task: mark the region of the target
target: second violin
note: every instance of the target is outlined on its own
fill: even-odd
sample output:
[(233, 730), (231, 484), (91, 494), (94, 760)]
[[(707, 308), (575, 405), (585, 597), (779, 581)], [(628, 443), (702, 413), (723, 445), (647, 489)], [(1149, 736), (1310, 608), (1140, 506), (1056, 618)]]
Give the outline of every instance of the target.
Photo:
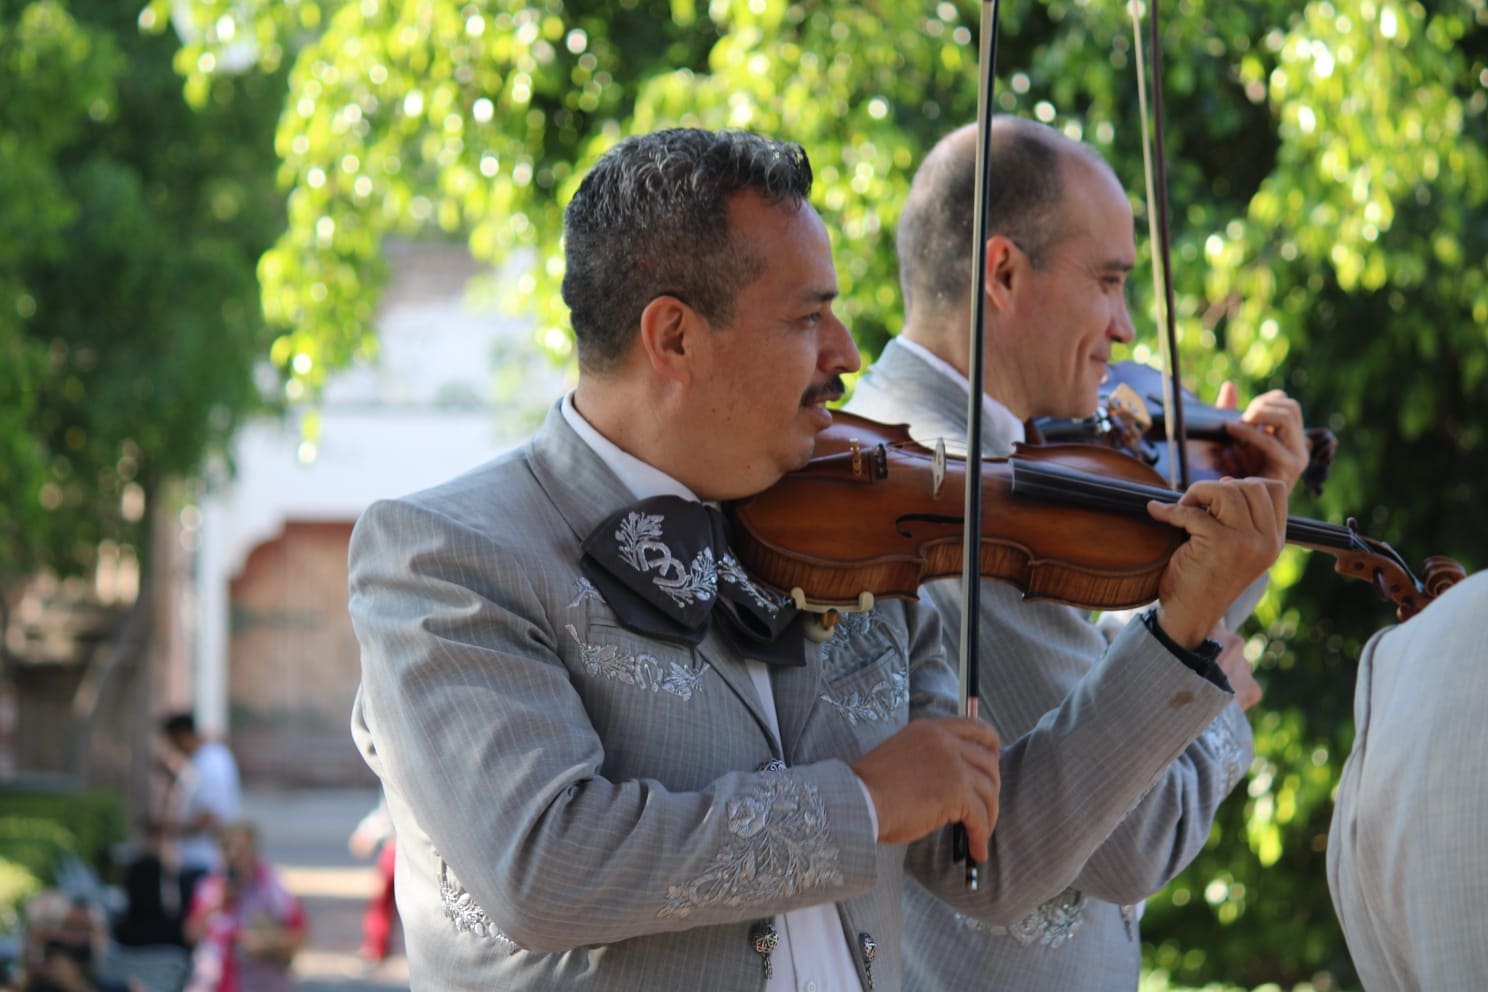
[[(1101, 387), (1100, 406), (1092, 416), (1080, 419), (1039, 418), (1033, 424), (1047, 442), (1100, 444), (1131, 455), (1154, 469), (1164, 480), (1171, 477), (1161, 371), (1140, 363), (1125, 361), (1110, 364), (1106, 382)], [(1204, 405), (1187, 390), (1182, 391), (1188, 459), (1193, 478), (1214, 478), (1224, 475), (1242, 476), (1254, 473), (1224, 425), (1241, 419), (1240, 411)], [(1334, 433), (1324, 428), (1308, 428), (1309, 462), (1300, 480), (1311, 495), (1321, 493), (1339, 444)]]

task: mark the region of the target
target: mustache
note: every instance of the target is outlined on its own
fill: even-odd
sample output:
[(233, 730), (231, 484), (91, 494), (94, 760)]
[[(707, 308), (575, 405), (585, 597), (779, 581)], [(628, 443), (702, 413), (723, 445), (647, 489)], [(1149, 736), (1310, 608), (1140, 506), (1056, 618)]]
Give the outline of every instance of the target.
[(835, 375), (818, 385), (814, 385), (805, 392), (801, 401), (803, 406), (811, 405), (821, 402), (829, 402), (841, 399), (845, 392), (845, 385), (840, 375)]

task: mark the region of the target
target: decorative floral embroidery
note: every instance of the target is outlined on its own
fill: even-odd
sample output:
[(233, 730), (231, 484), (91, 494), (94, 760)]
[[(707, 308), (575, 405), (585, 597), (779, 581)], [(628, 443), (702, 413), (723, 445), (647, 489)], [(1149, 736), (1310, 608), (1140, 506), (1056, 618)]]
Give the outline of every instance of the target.
[(571, 609), (577, 607), (590, 598), (598, 602), (603, 601), (597, 589), (589, 579), (581, 576), (576, 581), (575, 597), (566, 605)]
[(1066, 889), (1063, 893), (1041, 906), (1022, 920), (1008, 928), (1009, 936), (1024, 946), (1037, 942), (1049, 947), (1058, 947), (1069, 941), (1082, 923), (1085, 901), (1083, 894), (1073, 889)]
[(879, 622), (876, 611), (871, 611), (840, 613), (833, 635), (821, 644), (820, 657), (823, 671), (830, 677), (834, 669), (845, 666), (851, 660), (861, 655), (862, 640), (877, 629)]
[(1008, 927), (990, 926), (972, 917), (956, 914), (957, 923), (964, 928), (1007, 937), (1024, 946), (1040, 943), (1049, 948), (1057, 948), (1070, 941), (1083, 922), (1085, 898), (1081, 892), (1070, 888), (1039, 907), (1022, 920)]
[(1230, 791), (1241, 778), (1247, 767), (1245, 749), (1238, 740), (1225, 719), (1221, 717), (1207, 728), (1201, 738), (1220, 760), (1224, 775), (1224, 792)]
[(756, 585), (732, 554), (725, 553), (718, 565), (718, 573), (720, 578), (741, 588), (747, 593), (757, 606), (769, 612), (773, 617), (788, 601), (785, 597)]
[(851, 725), (855, 726), (860, 722), (878, 721), (891, 718), (908, 698), (908, 674), (906, 670), (896, 667), (883, 679), (862, 692), (855, 691), (836, 698), (829, 693), (824, 693), (820, 698), (840, 710)]
[(663, 662), (651, 653), (630, 654), (611, 644), (593, 644), (583, 641), (572, 623), (564, 626), (578, 646), (587, 672), (592, 675), (614, 680), (654, 692), (667, 692), (689, 701), (699, 689), (700, 683), (709, 666), (705, 663), (695, 672), (674, 661)]
[(736, 907), (766, 899), (782, 899), (816, 886), (840, 884), (839, 849), (831, 843), (825, 806), (817, 789), (787, 774), (762, 774), (748, 790), (728, 801), (725, 807), (727, 832), (724, 844), (701, 875), (667, 889), (665, 905), (658, 911), (657, 918), (685, 918), (696, 909), (712, 906)]
[(711, 547), (702, 549), (694, 558), (690, 567), (674, 556), (666, 543), (661, 540), (664, 515), (630, 512), (615, 533), (622, 559), (638, 572), (658, 572), (652, 581), (679, 606), (689, 606), (694, 600), (706, 602), (714, 598), (717, 586), (717, 569)]
[(439, 888), (445, 916), (450, 920), (457, 931), (471, 934), (477, 937), (491, 940), (503, 947), (510, 954), (514, 954), (523, 948), (497, 928), (486, 913), (474, 900), (470, 893), (451, 877), (447, 863), (441, 858), (439, 862)]

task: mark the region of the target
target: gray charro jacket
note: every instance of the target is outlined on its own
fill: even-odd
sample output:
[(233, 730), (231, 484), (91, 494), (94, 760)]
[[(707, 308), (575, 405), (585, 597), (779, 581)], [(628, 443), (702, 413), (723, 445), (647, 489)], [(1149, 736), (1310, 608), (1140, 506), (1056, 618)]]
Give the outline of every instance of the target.
[[(808, 649), (807, 664), (772, 677), (783, 744), (778, 753), (743, 661), (716, 632), (695, 648), (643, 638), (622, 627), (580, 571), (580, 540), (631, 497), (555, 408), (531, 443), (439, 487), (369, 507), (354, 531), (350, 555), (351, 612), (362, 649), (363, 679), (353, 713), (353, 737), (385, 789), (398, 840), (397, 885), (414, 989), (760, 989), (765, 975), (749, 936), (751, 922), (809, 904), (836, 903), (850, 947), (866, 932), (878, 943), (871, 984), (879, 992), (901, 988), (901, 898), (905, 868), (967, 913), (1007, 925), (1065, 889), (1100, 841), (1227, 704), (1230, 695), (1186, 668), (1138, 624), (1028, 737), (1004, 749), (1001, 814), (980, 894), (967, 894), (943, 830), (908, 848), (877, 844), (851, 762), (915, 718), (955, 712), (956, 687), (933, 611), (896, 601), (847, 620), (844, 634)], [(772, 759), (784, 759), (785, 770), (760, 770)]]
[[(992, 926), (956, 911), (912, 881), (906, 886), (905, 987), (916, 990), (1015, 989), (1019, 992), (1135, 992), (1140, 978), (1139, 908), (1143, 899), (1158, 890), (1191, 861), (1205, 843), (1216, 808), (1240, 778), (1252, 759), (1252, 734), (1240, 707), (1230, 704), (1198, 739), (1182, 751), (1063, 891), (1011, 926)], [(989, 581), (981, 587), (980, 712), (1008, 740), (1030, 731), (1092, 672), (1108, 664), (1117, 625), (1092, 623), (1087, 612), (1057, 603), (1024, 601), (1013, 586)], [(849, 411), (883, 422), (908, 424), (915, 439), (933, 446), (938, 436), (965, 447), (968, 393), (895, 339), (856, 386)], [(957, 658), (960, 648), (960, 582), (953, 579), (929, 582), (920, 593), (940, 612), (947, 655)], [(1123, 786), (1094, 770), (1065, 767), (1047, 787), (1102, 791)], [(1095, 701), (1106, 711), (1135, 705), (1128, 719), (1155, 712), (1164, 704), (1161, 693), (1128, 692)], [(1109, 771), (1130, 758), (1140, 742), (1117, 740), (1098, 764)], [(984, 451), (989, 455), (1011, 454), (1012, 440), (984, 427)], [(1230, 615), (1237, 623), (1255, 602), (1248, 596)], [(1089, 830), (1078, 810), (1066, 829)]]

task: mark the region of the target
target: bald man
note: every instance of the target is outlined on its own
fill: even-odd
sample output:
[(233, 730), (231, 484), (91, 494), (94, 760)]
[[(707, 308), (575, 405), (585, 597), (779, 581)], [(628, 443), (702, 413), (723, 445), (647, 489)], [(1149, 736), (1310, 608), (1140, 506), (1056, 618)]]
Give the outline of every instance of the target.
[[(997, 117), (993, 125), (985, 299), (984, 452), (994, 456), (1010, 454), (1031, 417), (1081, 418), (1093, 414), (1113, 350), (1134, 338), (1123, 289), (1135, 257), (1132, 212), (1123, 187), (1097, 152), (1042, 125), (1013, 117)], [(958, 913), (911, 882), (906, 897), (906, 987), (917, 990), (1016, 989), (1022, 992), (1136, 990), (1140, 971), (1139, 921), (1143, 900), (1169, 882), (1203, 848), (1216, 808), (1244, 773), (1254, 753), (1245, 710), (1261, 697), (1232, 629), (1249, 611), (1263, 586), (1260, 582), (1226, 612), (1226, 628), (1211, 633), (1227, 646), (1217, 661), (1235, 698), (1206, 732), (1182, 751), (1067, 888), (1013, 926), (990, 926)], [(904, 327), (861, 380), (847, 409), (880, 421), (909, 424), (912, 436), (928, 445), (965, 443), (967, 417), (976, 131), (966, 126), (939, 142), (917, 172), (896, 236), (906, 314)], [(1025, 602), (1013, 586), (986, 582), (981, 589), (980, 712), (1008, 740), (1027, 732), (1063, 703), (1082, 676), (1102, 664), (1123, 621), (1092, 622), (1087, 612), (1059, 604)], [(1277, 391), (1254, 401), (1234, 431), (1264, 465), (1261, 473), (1292, 487), (1307, 461), (1301, 414), (1296, 403)], [(960, 653), (961, 593), (958, 579), (932, 581), (920, 591), (941, 612), (947, 652)], [(1135, 684), (1095, 705), (1143, 712), (1161, 703)], [(1093, 823), (1069, 822), (1067, 831), (1095, 830)], [(1152, 612), (1133, 622), (1152, 624)]]

